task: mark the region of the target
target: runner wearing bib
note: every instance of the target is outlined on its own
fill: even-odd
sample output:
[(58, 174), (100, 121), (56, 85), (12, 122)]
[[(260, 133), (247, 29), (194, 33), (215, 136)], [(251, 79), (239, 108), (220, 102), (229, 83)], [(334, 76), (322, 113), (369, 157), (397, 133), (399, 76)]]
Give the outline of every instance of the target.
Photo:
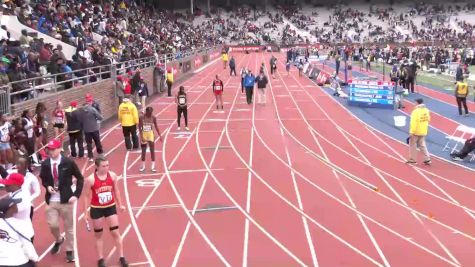
[(56, 104), (56, 108), (54, 109), (52, 114), (53, 122), (53, 126), (55, 138), (57, 138), (63, 141), (64, 138), (62, 134), (60, 137), (57, 137), (64, 131), (66, 119), (65, 118), (65, 111), (64, 111), (62, 102), (58, 100)]
[(189, 130), (188, 125), (187, 106), (187, 96), (185, 92), (184, 86), (180, 86), (178, 94), (176, 96), (175, 101), (177, 104), (177, 120), (178, 126), (177, 130), (180, 131), (181, 127), (180, 128), (181, 120), (181, 115), (183, 114), (185, 122), (185, 128), (187, 131)]
[[(119, 230), (119, 224), (116, 206), (117, 203), (121, 211), (125, 211), (125, 206), (122, 205), (120, 192), (117, 187), (118, 176), (109, 170), (109, 161), (104, 157), (100, 156), (95, 159), (96, 171), (85, 179), (84, 188), (85, 195), (84, 200), (84, 204), (85, 208), (84, 215), (87, 220), (92, 219), (97, 251), (99, 257), (98, 264), (99, 267), (104, 267), (105, 263), (103, 255), (103, 243), (102, 236), (104, 220), (107, 222), (110, 231), (120, 255), (120, 267), (127, 267), (128, 265), (124, 257), (122, 239)], [(90, 211), (88, 213), (88, 207), (90, 207)]]
[(462, 115), (462, 104), (465, 112), (464, 116), (468, 116), (468, 114), (469, 114), (466, 100), (468, 93), (468, 83), (466, 82), (466, 78), (462, 78), (462, 80), (458, 82), (457, 83), (455, 90), (456, 101), (458, 106), (459, 115)]
[(219, 79), (218, 75), (216, 75), (216, 79), (214, 80), (212, 85), (213, 91), (215, 95), (216, 101), (216, 106), (218, 110), (219, 108), (220, 105), (222, 110), (223, 109), (223, 105), (222, 96), (224, 90), (224, 86), (222, 80)]
[(140, 117), (139, 122), (139, 127), (141, 142), (141, 148), (142, 152), (141, 153), (142, 166), (139, 171), (142, 172), (145, 170), (146, 152), (148, 146), (150, 150), (151, 160), (152, 161), (151, 166), (151, 171), (156, 173), (155, 164), (155, 157), (154, 144), (155, 142), (153, 128), (154, 126), (160, 140), (162, 142), (162, 138), (157, 124), (156, 118), (153, 114), (153, 107), (146, 107), (144, 115)]

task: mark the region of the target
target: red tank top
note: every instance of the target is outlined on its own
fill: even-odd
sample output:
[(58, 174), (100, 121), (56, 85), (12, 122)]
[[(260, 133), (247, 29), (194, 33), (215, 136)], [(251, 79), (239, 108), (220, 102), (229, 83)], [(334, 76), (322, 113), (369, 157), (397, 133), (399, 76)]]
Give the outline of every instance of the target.
[(113, 180), (109, 172), (105, 180), (100, 180), (95, 172), (94, 174), (94, 183), (91, 189), (92, 193), (91, 202), (91, 207), (100, 208), (104, 208), (109, 207), (115, 205), (115, 201), (113, 192), (114, 188)]
[(213, 84), (214, 88), (215, 91), (219, 91), (223, 90), (223, 84), (221, 80), (215, 80)]
[(59, 124), (64, 124), (64, 120), (65, 118), (63, 110), (59, 109), (55, 109), (53, 113), (54, 119), (54, 123)]

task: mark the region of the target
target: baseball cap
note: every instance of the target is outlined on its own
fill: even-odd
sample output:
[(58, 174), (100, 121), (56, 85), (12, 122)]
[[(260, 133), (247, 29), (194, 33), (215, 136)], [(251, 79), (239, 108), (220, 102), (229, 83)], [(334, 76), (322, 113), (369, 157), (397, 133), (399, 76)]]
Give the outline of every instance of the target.
[(21, 186), (24, 182), (24, 177), (22, 174), (18, 173), (12, 173), (8, 175), (6, 179), (0, 180), (0, 184), (2, 184), (6, 186), (15, 185)]
[(48, 142), (47, 147), (49, 149), (59, 149), (61, 146), (61, 142), (57, 139), (53, 139)]
[(78, 103), (77, 101), (71, 101), (70, 104), (70, 106), (75, 107), (77, 107)]
[(86, 94), (86, 98), (85, 96), (86, 100), (86, 102), (91, 103), (89, 102), (93, 102), (93, 98), (91, 94)]
[(7, 196), (0, 199), (0, 211), (4, 213), (8, 211), (9, 208), (16, 204), (21, 203), (22, 199), (14, 199), (9, 196)]

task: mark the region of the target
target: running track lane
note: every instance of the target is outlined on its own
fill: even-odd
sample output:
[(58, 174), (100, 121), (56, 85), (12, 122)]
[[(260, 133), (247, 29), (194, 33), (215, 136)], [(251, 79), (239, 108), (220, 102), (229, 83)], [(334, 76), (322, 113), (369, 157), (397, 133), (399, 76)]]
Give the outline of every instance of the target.
[[(222, 248), (216, 239), (208, 238), (207, 224), (203, 224), (197, 217), (193, 226), (187, 224), (189, 217), (183, 213), (183, 209), (187, 211), (198, 208), (200, 195), (207, 196), (212, 195), (210, 188), (205, 188), (204, 179), (206, 175), (203, 171), (197, 171), (203, 167), (197, 156), (197, 150), (194, 143), (197, 125), (193, 122), (189, 124), (193, 132), (189, 134), (176, 133), (173, 129), (171, 134), (164, 140), (163, 161), (167, 166), (168, 173), (162, 179), (162, 183), (156, 192), (151, 195), (146, 205), (152, 207), (162, 207), (166, 205), (174, 206), (173, 208), (153, 209), (145, 209), (138, 223), (140, 230), (144, 235), (145, 242), (155, 249), (152, 253), (153, 261), (160, 265), (172, 266), (175, 264), (188, 265), (195, 261), (199, 261), (208, 265), (223, 265), (221, 252)], [(216, 71), (206, 70), (209, 75), (203, 77), (205, 83), (192, 88), (193, 92), (199, 87), (204, 94), (200, 96), (194, 107), (189, 110), (190, 118), (200, 118), (198, 123), (206, 119), (208, 114), (215, 114), (209, 110), (214, 107), (214, 98), (211, 94), (209, 87)], [(225, 77), (228, 70), (220, 70), (221, 76)], [(215, 242), (218, 247), (214, 252), (211, 248)], [(158, 236), (144, 233), (156, 232)], [(224, 82), (231, 79), (223, 78)], [(161, 237), (157, 243), (157, 236)], [(182, 209), (177, 207), (183, 204)], [(223, 257), (226, 263), (227, 257)], [(201, 214), (197, 216), (207, 216)], [(153, 220), (154, 224), (149, 223)]]
[[(103, 141), (102, 143), (106, 154), (110, 154), (109, 159), (111, 162), (111, 170), (119, 174), (122, 172), (122, 164), (114, 164), (114, 162), (124, 162), (125, 150), (123, 143), (123, 138), (120, 127), (116, 123), (102, 134)], [(46, 241), (45, 244), (38, 245), (39, 242), (34, 242), (39, 254), (45, 254), (44, 259), (40, 262), (39, 266), (50, 266), (56, 264), (64, 264), (64, 252), (57, 256), (53, 256), (45, 249), (49, 248), (51, 238), (46, 222), (44, 204), (35, 214), (35, 231), (37, 234), (37, 240)], [(82, 215), (83, 211), (83, 202), (80, 198), (77, 215), (78, 216), (77, 233), (77, 239), (78, 245), (79, 261), (82, 266), (87, 265), (93, 265), (97, 264), (96, 260), (97, 256), (91, 257), (91, 255), (96, 255), (93, 239), (93, 234), (86, 232)], [(137, 237), (134, 232), (134, 236), (129, 239), (124, 239), (124, 244), (128, 244), (135, 249), (127, 250), (132, 252), (130, 256), (126, 255), (131, 263), (138, 262), (143, 262), (145, 258), (140, 251), (133, 252), (139, 247)], [(86, 159), (77, 160), (80, 169), (84, 170), (84, 176), (90, 175), (93, 171), (92, 164), (87, 162)], [(108, 250), (114, 246), (111, 239), (105, 230), (105, 236), (104, 252), (106, 257), (108, 254)], [(163, 110), (175, 107), (174, 103), (163, 107), (156, 102), (164, 98), (159, 98), (150, 104), (157, 110)], [(120, 215), (121, 227), (121, 233), (129, 224), (128, 216)], [(191, 84), (200, 77), (195, 76), (186, 81)], [(123, 200), (125, 205), (125, 197), (123, 189), (120, 188)], [(116, 258), (111, 263), (116, 263)]]
[[(330, 113), (335, 116), (332, 116), (336, 118), (341, 118), (341, 116), (336, 116), (336, 113), (332, 110)], [(345, 139), (337, 137), (333, 140), (339, 140), (338, 144), (339, 142), (340, 144), (340, 140), (344, 139), (343, 140)], [(306, 87), (308, 86), (302, 86), (302, 88)], [(323, 99), (317, 99), (321, 101)], [(357, 127), (355, 130), (359, 130)], [(372, 153), (368, 153), (366, 154), (370, 154)]]

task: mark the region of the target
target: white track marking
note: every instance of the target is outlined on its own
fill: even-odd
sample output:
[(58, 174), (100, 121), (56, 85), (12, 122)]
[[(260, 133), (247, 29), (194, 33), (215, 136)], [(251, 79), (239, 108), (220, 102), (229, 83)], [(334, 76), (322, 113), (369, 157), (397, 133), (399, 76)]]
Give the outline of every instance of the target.
[[(396, 189), (391, 186), (391, 185), (378, 170), (378, 169), (372, 166), (371, 163), (357, 147), (348, 137), (346, 134), (341, 131), (342, 128), (338, 126), (338, 125), (324, 109), (317, 102), (311, 94), (306, 91), (307, 96), (312, 100), (315, 105), (329, 120), (357, 152), (367, 165), (370, 166), (377, 175), (390, 189), (395, 195), (402, 204), (406, 206), (410, 206), (407, 203), (397, 191)], [(454, 263), (460, 264), (459, 262), (447, 248), (434, 234), (426, 225), (416, 213), (410, 212), (422, 226), (436, 242), (446, 253), (451, 259)], [(324, 137), (321, 135), (306, 121), (306, 123), (315, 140), (317, 140), (314, 134), (318, 134), (322, 138)], [(388, 267), (389, 264), (382, 253), (378, 245), (377, 249), (385, 262)], [(303, 113), (299, 107), (299, 112), (305, 121), (305, 117)], [(296, 100), (292, 97), (293, 101), (296, 106), (299, 106)], [(296, 82), (301, 86), (303, 85), (294, 77), (293, 77)]]
[[(175, 254), (172, 266), (176, 266), (177, 265), (184, 245), (190, 229), (192, 223), (189, 220), (182, 235), (179, 245)], [(188, 212), (191, 212), (191, 216), (195, 216), (196, 212), (207, 182), (209, 177), (209, 173), (207, 172), (200, 187), (198, 195), (195, 201), (192, 210)], [(219, 137), (211, 158), (210, 165), (213, 164), (218, 151), (218, 149), (221, 143), (222, 138), (224, 134), (224, 128), (220, 131), (220, 135)], [(206, 116), (209, 112), (211, 108), (211, 105), (203, 116), (197, 126), (196, 136), (195, 138), (197, 141), (199, 137), (200, 127), (202, 122), (206, 121)], [(228, 85), (231, 79), (230, 77), (223, 86), (225, 87)], [(204, 148), (197, 145), (198, 151)], [(170, 170), (169, 173), (173, 173)]]
[[(135, 219), (139, 217), (142, 212), (146, 207), (148, 203), (154, 194), (161, 184), (165, 175), (164, 173), (160, 178), (160, 182), (156, 185), (152, 191), (148, 196), (144, 202), (142, 206), (135, 215), (132, 214), (132, 210), (128, 207), (130, 219), (134, 221), (136, 226)], [(181, 153), (188, 142), (188, 139), (183, 146), (177, 154), (171, 163), (173, 164)], [(123, 239), (129, 231), (133, 223), (130, 223), (126, 228), (125, 232), (121, 235)], [(207, 91), (203, 89), (203, 92), (199, 95), (196, 98), (189, 106), (190, 107)], [(110, 258), (117, 248), (114, 246), (108, 255), (108, 258)], [(123, 177), (127, 177), (126, 172), (126, 164), (124, 164), (124, 170)], [(134, 228), (137, 236), (142, 235), (138, 232), (138, 228)], [(173, 126), (176, 120), (173, 120), (170, 124), (169, 129)], [(207, 78), (206, 76), (198, 80), (201, 82)], [(125, 185), (127, 182), (127, 178), (123, 179)], [(129, 152), (128, 150), (125, 157), (128, 157)], [(174, 103), (170, 103), (169, 106), (176, 104)], [(129, 193), (126, 191), (126, 196)], [(169, 135), (167, 134), (164, 136), (166, 137)], [(162, 112), (166, 111), (164, 109)], [(153, 261), (150, 263), (153, 264)], [(128, 187), (123, 187), (126, 188)]]

